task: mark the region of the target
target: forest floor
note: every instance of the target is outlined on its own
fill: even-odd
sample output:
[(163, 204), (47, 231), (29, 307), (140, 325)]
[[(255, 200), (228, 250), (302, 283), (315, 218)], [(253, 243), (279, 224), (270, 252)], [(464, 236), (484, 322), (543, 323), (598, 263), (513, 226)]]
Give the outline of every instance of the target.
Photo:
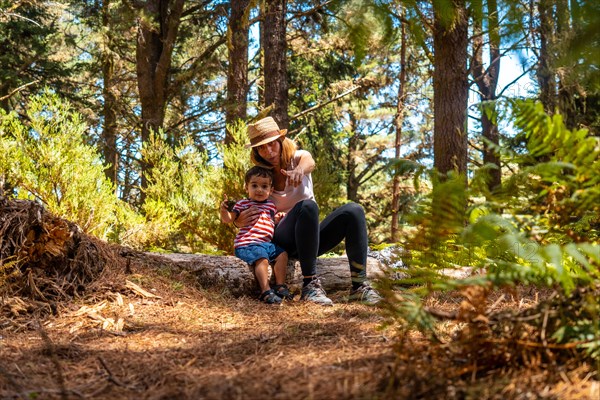
[[(19, 298), (4, 298), (0, 304), (0, 399), (401, 399), (600, 399), (600, 386), (596, 367), (577, 357), (546, 357), (540, 352), (530, 352), (518, 363), (478, 365), (477, 357), (461, 358), (450, 340), (457, 330), (457, 324), (444, 321), (442, 344), (435, 344), (416, 331), (401, 331), (391, 324), (383, 328), (384, 318), (378, 308), (343, 301), (346, 293), (331, 293), (335, 307), (323, 307), (298, 301), (287, 302), (280, 306), (269, 306), (247, 297), (238, 298), (199, 287), (189, 273), (137, 265), (130, 273), (106, 271), (86, 291), (84, 297), (51, 306), (53, 312), (41, 313)], [(516, 292), (499, 293), (490, 299), (496, 308), (532, 306), (543, 294), (532, 288), (521, 288)], [(459, 300), (448, 296), (428, 300), (439, 309), (455, 309)]]

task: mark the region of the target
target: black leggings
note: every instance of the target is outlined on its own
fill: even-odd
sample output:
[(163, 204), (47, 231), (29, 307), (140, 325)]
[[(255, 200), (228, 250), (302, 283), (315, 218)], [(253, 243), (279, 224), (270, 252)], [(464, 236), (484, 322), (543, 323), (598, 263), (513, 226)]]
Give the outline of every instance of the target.
[(299, 259), (303, 276), (311, 276), (316, 274), (316, 258), (332, 249), (345, 239), (345, 245), (350, 267), (353, 283), (358, 283), (364, 281), (366, 277), (366, 265), (368, 242), (365, 216), (363, 208), (355, 203), (348, 203), (336, 209), (319, 224), (319, 209), (317, 204), (310, 200), (304, 200), (297, 203), (290, 211), (282, 222), (276, 227), (273, 242), (285, 249), (290, 257)]

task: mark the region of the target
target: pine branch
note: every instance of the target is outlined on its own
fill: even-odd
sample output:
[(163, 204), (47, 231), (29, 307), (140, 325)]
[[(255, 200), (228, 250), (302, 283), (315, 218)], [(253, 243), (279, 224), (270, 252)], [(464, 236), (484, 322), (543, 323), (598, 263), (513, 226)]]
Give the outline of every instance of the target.
[(305, 16), (311, 15), (325, 7), (333, 2), (333, 0), (329, 0), (325, 2), (305, 11), (296, 13), (285, 22), (288, 23), (295, 19)]
[(290, 121), (294, 120), (314, 111), (326, 106), (331, 103), (340, 99), (354, 92), (363, 86), (357, 85), (346, 91), (327, 101), (318, 104), (314, 106), (300, 112), (294, 115), (290, 119)]
[(2, 97), (0, 97), (0, 101), (3, 101), (11, 97), (20, 91), (25, 89), (26, 88), (39, 82), (41, 81), (38, 78), (37, 80), (30, 82), (19, 87), (13, 90), (13, 91), (6, 95)]

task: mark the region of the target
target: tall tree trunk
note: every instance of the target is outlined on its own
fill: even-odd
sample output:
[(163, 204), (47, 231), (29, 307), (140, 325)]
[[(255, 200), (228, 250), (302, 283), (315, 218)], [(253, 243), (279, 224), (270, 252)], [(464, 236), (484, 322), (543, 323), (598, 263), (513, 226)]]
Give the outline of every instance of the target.
[(256, 80), (257, 94), (257, 101), (259, 105), (265, 105), (264, 94), (264, 70), (265, 60), (264, 56), (265, 48), (264, 50), (265, 40), (265, 22), (264, 17), (266, 13), (265, 11), (266, 7), (265, 4), (265, 0), (258, 0), (259, 10), (259, 15), (262, 16), (259, 20), (259, 41), (260, 45), (259, 62)]
[(493, 190), (501, 185), (501, 165), (500, 158), (494, 148), (499, 146), (499, 132), (493, 118), (496, 113), (496, 108), (493, 102), (496, 98), (496, 92), (499, 76), (501, 55), (500, 50), (500, 39), (498, 19), (498, 9), (496, 0), (487, 0), (487, 13), (483, 13), (483, 3), (478, 3), (480, 8), (478, 14), (482, 18), (484, 14), (488, 16), (489, 41), (488, 45), (490, 65), (485, 70), (483, 60), (484, 36), (482, 30), (482, 21), (475, 16), (474, 27), (475, 34), (473, 41), (474, 54), (472, 63), (474, 79), (478, 87), (483, 104), (481, 116), (482, 134), (486, 140), (483, 144), (483, 164), (493, 164), (497, 168), (490, 170), (489, 190)]
[(286, 0), (266, 0), (264, 14), (263, 22), (262, 48), (264, 52), (264, 99), (266, 107), (273, 105), (272, 117), (276, 120), (281, 129), (287, 128), (289, 124), (288, 109), (288, 91), (286, 41)]
[[(401, 30), (400, 68), (399, 86), (398, 89), (398, 100), (396, 114), (394, 120), (396, 134), (395, 139), (395, 158), (399, 160), (400, 156), (402, 137), (402, 127), (404, 119), (405, 100), (406, 70), (406, 30), (405, 23), (402, 21)], [(399, 173), (396, 169), (393, 180), (392, 203), (391, 242), (397, 242), (399, 238), (398, 235), (399, 210), (400, 188), (400, 178)]]
[(130, 203), (135, 203), (135, 194), (134, 186), (136, 179), (131, 175), (135, 175), (135, 166), (132, 160), (134, 159), (136, 150), (134, 146), (125, 144), (124, 149), (124, 153), (121, 157), (122, 163), (124, 164), (123, 173), (121, 192), (121, 198), (126, 201)]
[[(163, 125), (168, 94), (168, 88), (172, 55), (183, 10), (184, 0), (148, 0), (142, 3), (142, 12), (138, 20), (138, 32), (136, 54), (138, 86), (142, 111), (142, 144), (148, 143), (151, 132), (159, 130)], [(142, 159), (141, 183), (142, 189), (147, 188), (147, 178), (152, 166)], [(144, 197), (142, 192), (142, 202)]]
[[(227, 80), (227, 98), (225, 110), (226, 114), (226, 123), (228, 127), (238, 119), (245, 120), (247, 115), (248, 71), (249, 18), (250, 6), (250, 0), (231, 0), (231, 13), (229, 23), (227, 40), (228, 56), (229, 62)], [(233, 141), (232, 133), (227, 130), (224, 143), (228, 144)]]
[(433, 80), (434, 92), (434, 166), (438, 172), (444, 175), (453, 170), (465, 175), (466, 181), (467, 163), (467, 138), (466, 129), (468, 86), (467, 55), (468, 33), (465, 0), (453, 0), (453, 14), (449, 15), (445, 7), (434, 7), (434, 76)]
[(554, 30), (552, 10), (553, 0), (539, 0), (538, 5), (538, 10), (540, 17), (539, 35), (540, 45), (540, 52), (538, 64), (537, 75), (538, 82), (540, 86), (540, 99), (546, 112), (550, 114), (554, 113), (556, 105), (556, 77), (552, 67), (553, 61), (552, 50), (553, 34)]
[(356, 117), (353, 112), (349, 111), (349, 115), (350, 125), (349, 129), (352, 133), (348, 142), (348, 150), (346, 164), (346, 168), (347, 178), (346, 183), (347, 195), (347, 199), (351, 201), (358, 202), (358, 189), (360, 184), (360, 180), (357, 175), (357, 169), (356, 154), (360, 151), (359, 147), (362, 141), (358, 131), (358, 125)]
[(103, 93), (104, 104), (103, 105), (103, 114), (104, 120), (102, 136), (103, 140), (102, 147), (103, 158), (108, 165), (105, 171), (107, 177), (113, 183), (115, 190), (117, 190), (118, 180), (117, 176), (119, 164), (117, 148), (117, 128), (116, 95), (118, 88), (116, 87), (114, 74), (115, 66), (115, 60), (112, 54), (114, 42), (110, 12), (111, 0), (106, 0), (102, 2), (102, 25), (106, 31), (106, 36), (104, 48), (102, 55)]
[(571, 47), (573, 32), (570, 20), (570, 12), (568, 0), (556, 0), (556, 33), (558, 52), (563, 55), (558, 76), (558, 106), (561, 113), (564, 117), (565, 124), (570, 129), (576, 128), (576, 121), (577, 109), (575, 102), (578, 93), (573, 82), (572, 72), (573, 68), (569, 65), (563, 64), (569, 62), (569, 57), (565, 56)]

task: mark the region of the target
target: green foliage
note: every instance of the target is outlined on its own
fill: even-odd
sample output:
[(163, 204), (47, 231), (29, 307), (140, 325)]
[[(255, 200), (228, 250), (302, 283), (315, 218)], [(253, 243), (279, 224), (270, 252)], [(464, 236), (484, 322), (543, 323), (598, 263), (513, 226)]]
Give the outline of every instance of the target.
[(12, 110), (22, 113), (28, 98), (32, 95), (42, 93), (45, 87), (50, 87), (65, 98), (72, 100), (85, 98), (81, 93), (85, 88), (80, 80), (70, 78), (80, 72), (84, 57), (75, 57), (72, 53), (77, 47), (75, 38), (64, 25), (69, 17), (63, 12), (68, 3), (21, 0), (0, 0), (0, 48), (4, 50), (0, 51), (0, 107), (8, 112)]
[(183, 190), (190, 178), (186, 174), (189, 168), (201, 168), (203, 162), (197, 153), (189, 158), (186, 147), (190, 144), (185, 142), (178, 147), (173, 148), (168, 144), (166, 135), (161, 132), (152, 134), (148, 142), (143, 145), (141, 155), (149, 164), (153, 166), (147, 179), (148, 185), (145, 191), (145, 201), (142, 207), (146, 220), (138, 234), (131, 237), (133, 242), (144, 248), (150, 248), (154, 250), (163, 249), (172, 249), (176, 246), (173, 238), (178, 232), (186, 217), (187, 205), (183, 199), (191, 197)]
[(440, 22), (445, 29), (449, 29), (456, 21), (457, 17), (457, 13), (461, 11), (457, 8), (457, 2), (450, 0), (432, 0), (432, 4), (436, 17)]
[(244, 177), (246, 172), (252, 165), (249, 155), (249, 150), (244, 146), (247, 141), (246, 126), (242, 121), (239, 121), (229, 128), (232, 134), (234, 140), (232, 144), (226, 146), (222, 145), (218, 146), (219, 152), (222, 158), (223, 164), (222, 176), (217, 189), (221, 191), (219, 199), (222, 199), (223, 192), (229, 197), (238, 200), (246, 195), (244, 187)]
[(218, 170), (219, 174), (216, 177), (213, 188), (213, 195), (215, 199), (216, 208), (214, 210), (216, 225), (212, 229), (212, 239), (218, 244), (218, 248), (222, 251), (226, 251), (231, 255), (233, 248), (233, 239), (237, 230), (230, 226), (221, 223), (218, 214), (218, 206), (223, 198), (223, 194), (227, 195), (229, 199), (240, 200), (246, 196), (246, 192), (244, 188), (244, 177), (246, 172), (252, 165), (249, 154), (249, 150), (244, 146), (247, 141), (246, 127), (243, 121), (239, 121), (230, 127), (234, 140), (232, 143), (226, 146), (222, 145), (218, 147), (223, 163), (223, 167)]
[(169, 146), (166, 135), (161, 133), (152, 135), (149, 142), (142, 150), (142, 156), (153, 165), (146, 190), (146, 200), (142, 208), (146, 221), (130, 235), (128, 240), (132, 245), (157, 250), (184, 251), (211, 253), (227, 251), (231, 252), (235, 233), (232, 227), (221, 223), (219, 217), (218, 209), (224, 194), (233, 199), (241, 199), (244, 195), (244, 175), (249, 165), (248, 150), (244, 148), (245, 138), (244, 125), (240, 123), (230, 128), (235, 140), (232, 145), (218, 147), (223, 161), (223, 166), (208, 162), (207, 155), (196, 148), (190, 137), (184, 138), (180, 144), (174, 147)]
[(595, 241), (599, 238), (600, 218), (598, 176), (600, 167), (598, 137), (592, 136), (585, 130), (567, 130), (560, 115), (548, 116), (543, 112), (541, 105), (528, 102), (512, 103), (514, 124), (521, 129), (520, 137), (527, 142), (524, 151), (511, 156), (513, 164), (519, 167), (519, 172), (508, 177), (496, 199), (497, 203), (512, 208), (514, 214), (530, 215), (529, 230), (535, 235), (535, 231), (544, 231), (544, 240), (563, 243), (573, 240), (578, 241)]
[[(390, 279), (384, 287), (412, 285), (399, 295), (388, 291), (386, 307), (391, 317), (435, 335), (436, 326), (425, 313), (422, 298), (434, 292), (458, 290), (473, 286), (486, 290), (524, 283), (555, 288), (564, 300), (577, 293), (579, 288), (595, 293), (600, 283), (600, 247), (598, 243), (598, 138), (589, 136), (586, 131), (568, 131), (559, 115), (548, 117), (539, 105), (532, 102), (514, 102), (514, 122), (526, 138), (528, 153), (515, 156), (513, 162), (521, 167), (497, 195), (486, 200), (477, 196), (477, 188), (465, 189), (461, 177), (453, 177), (443, 182), (436, 182), (433, 174), (433, 189), (414, 217), (415, 233), (403, 243), (404, 251), (400, 256), (408, 267), (401, 279)], [(564, 312), (556, 323), (546, 327), (558, 342), (583, 341), (590, 355), (597, 358), (600, 354), (599, 316), (600, 308), (594, 295), (580, 299), (586, 313)], [(468, 267), (478, 274), (461, 278), (451, 278), (451, 271)], [(503, 200), (516, 193), (522, 200), (510, 203)], [(470, 207), (462, 208), (465, 198), (470, 198)], [(563, 226), (556, 221), (576, 221)], [(505, 204), (501, 214), (497, 212), (499, 204)], [(575, 223), (579, 223), (579, 231), (573, 233)], [(547, 215), (537, 214), (542, 209)]]
[[(584, 307), (578, 307), (580, 302), (572, 301), (573, 306), (571, 309), (563, 310), (567, 317), (562, 319), (566, 322), (562, 324), (553, 333), (552, 338), (559, 343), (577, 342), (582, 343), (580, 346), (588, 356), (600, 361), (600, 321), (598, 318), (598, 311), (600, 308), (597, 297), (592, 293), (582, 293)], [(579, 318), (569, 318), (568, 313), (573, 311)], [(576, 306), (578, 308), (573, 310)]]
[(385, 5), (374, 1), (356, 0), (352, 0), (343, 6), (342, 11), (348, 38), (352, 44), (355, 57), (354, 62), (357, 66), (368, 56), (370, 47), (375, 42), (384, 42), (393, 36), (391, 34), (393, 30), (389, 11)]
[(551, 195), (560, 186), (564, 192), (558, 203), (570, 209), (580, 215), (584, 214), (589, 210), (600, 211), (600, 138), (589, 135), (587, 129), (571, 130), (566, 129), (560, 114), (556, 114), (551, 117), (545, 114), (541, 104), (529, 102), (516, 102), (515, 107), (515, 125), (522, 130), (527, 138), (527, 147), (529, 151), (529, 157), (524, 162), (542, 158), (548, 158), (546, 162), (537, 163), (533, 166), (526, 169), (530, 176), (537, 176), (547, 188), (539, 194), (543, 196)]
[(116, 209), (120, 206), (111, 185), (104, 175), (104, 167), (96, 150), (84, 142), (88, 129), (68, 102), (60, 99), (57, 95), (47, 92), (42, 95), (31, 97), (25, 112), (26, 119), (22, 119), (14, 112), (8, 114), (0, 110), (0, 171), (10, 186), (14, 187), (14, 194), (19, 198), (35, 199), (43, 203), (52, 213), (76, 223), (86, 232), (104, 238), (110, 233), (116, 220)]

